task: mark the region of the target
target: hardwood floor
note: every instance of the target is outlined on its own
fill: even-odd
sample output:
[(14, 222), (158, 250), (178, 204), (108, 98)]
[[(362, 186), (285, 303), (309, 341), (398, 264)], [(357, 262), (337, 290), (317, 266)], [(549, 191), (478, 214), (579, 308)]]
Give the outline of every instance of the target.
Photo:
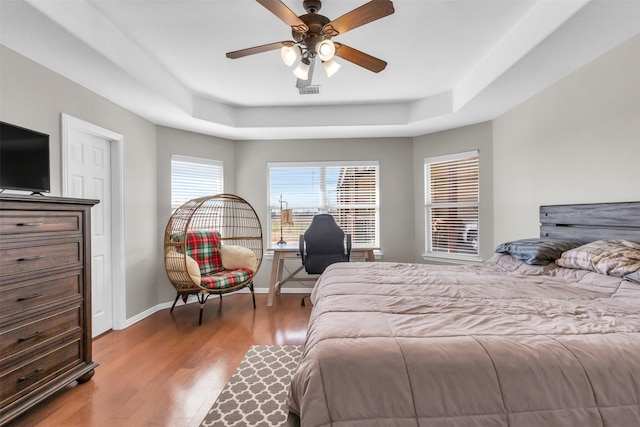
[(300, 307), (300, 294), (283, 294), (278, 296), (273, 307), (266, 307), (267, 294), (256, 294), (257, 309), (253, 311), (250, 294), (237, 293), (224, 296), (221, 305), (218, 297), (212, 296), (205, 306), (203, 324), (198, 326), (198, 304), (183, 305), (180, 301), (171, 315), (168, 310), (162, 310), (124, 330), (109, 332), (93, 341), (93, 360), (100, 365), (90, 381), (82, 385), (72, 384), (14, 421), (11, 426), (74, 426), (91, 427), (160, 426), (183, 427), (198, 426), (251, 345), (264, 344), (304, 344), (311, 306)]

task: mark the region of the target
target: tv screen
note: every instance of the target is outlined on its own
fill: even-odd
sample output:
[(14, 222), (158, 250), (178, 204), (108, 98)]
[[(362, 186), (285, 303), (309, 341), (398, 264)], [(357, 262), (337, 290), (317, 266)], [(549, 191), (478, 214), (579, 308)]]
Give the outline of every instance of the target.
[(7, 189), (31, 191), (35, 193), (50, 192), (49, 135), (6, 123), (0, 121), (0, 189)]

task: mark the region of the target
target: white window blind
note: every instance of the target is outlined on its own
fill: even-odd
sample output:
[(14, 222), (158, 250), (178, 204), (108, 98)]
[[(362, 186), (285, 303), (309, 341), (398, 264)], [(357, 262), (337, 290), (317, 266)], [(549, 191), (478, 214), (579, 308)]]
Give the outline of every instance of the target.
[(425, 159), (425, 226), (426, 254), (431, 255), (455, 258), (461, 258), (478, 255), (479, 195), (479, 155), (477, 150), (453, 155), (430, 158)]
[(210, 195), (218, 194), (223, 192), (223, 164), (221, 161), (206, 159), (172, 155), (171, 160), (171, 206), (173, 211), (186, 202), (194, 198)]
[[(275, 245), (282, 236), (284, 241), (290, 244), (297, 244), (300, 235), (308, 228), (314, 215), (324, 213), (333, 215), (337, 223), (347, 234), (352, 234), (352, 246), (379, 246), (379, 167), (378, 162), (306, 162), (302, 163), (268, 163), (269, 195), (269, 225), (271, 244)], [(286, 214), (281, 228), (281, 198), (283, 209), (291, 209), (291, 222), (285, 222), (289, 219)]]

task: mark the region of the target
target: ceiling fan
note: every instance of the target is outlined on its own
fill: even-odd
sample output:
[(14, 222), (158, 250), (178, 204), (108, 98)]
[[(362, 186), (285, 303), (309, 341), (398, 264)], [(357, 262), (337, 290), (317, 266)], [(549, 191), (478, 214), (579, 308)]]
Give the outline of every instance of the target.
[(332, 21), (328, 18), (317, 13), (321, 7), (321, 0), (303, 0), (303, 6), (307, 13), (297, 17), (281, 0), (256, 0), (285, 23), (291, 27), (293, 40), (286, 40), (226, 53), (227, 58), (235, 59), (259, 53), (280, 49), (283, 60), (289, 67), (299, 61), (294, 73), (298, 79), (296, 87), (303, 88), (310, 85), (313, 68), (316, 58), (320, 59), (329, 78), (341, 67), (333, 58), (337, 56), (376, 73), (381, 71), (387, 66), (386, 62), (344, 44), (331, 41), (334, 37), (361, 26), (394, 13), (394, 8), (391, 0), (372, 0)]

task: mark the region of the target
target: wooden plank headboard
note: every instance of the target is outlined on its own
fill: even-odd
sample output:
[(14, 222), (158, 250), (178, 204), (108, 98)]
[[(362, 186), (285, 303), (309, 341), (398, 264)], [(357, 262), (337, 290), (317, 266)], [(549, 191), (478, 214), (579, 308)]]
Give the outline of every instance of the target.
[(567, 205), (549, 205), (540, 207), (540, 237), (547, 237), (579, 241), (585, 243), (601, 239), (624, 239), (640, 243), (640, 202), (622, 202), (619, 203), (581, 204)]

